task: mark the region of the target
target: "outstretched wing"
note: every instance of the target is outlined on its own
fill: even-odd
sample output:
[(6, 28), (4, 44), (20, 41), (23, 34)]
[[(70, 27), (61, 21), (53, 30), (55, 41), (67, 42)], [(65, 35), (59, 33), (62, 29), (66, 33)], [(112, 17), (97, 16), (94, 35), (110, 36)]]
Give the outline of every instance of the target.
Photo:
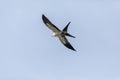
[(70, 49), (74, 50), (75, 51), (76, 51), (68, 41), (65, 36), (58, 36), (63, 45)]
[(47, 17), (43, 14), (42, 17), (42, 19), (46, 26), (54, 32), (59, 32), (60, 31), (55, 25), (51, 23)]

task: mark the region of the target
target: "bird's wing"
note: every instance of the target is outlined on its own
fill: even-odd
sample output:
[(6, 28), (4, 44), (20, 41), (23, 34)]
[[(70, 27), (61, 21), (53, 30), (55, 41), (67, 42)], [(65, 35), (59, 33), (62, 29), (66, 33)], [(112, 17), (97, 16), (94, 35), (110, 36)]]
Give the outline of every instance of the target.
[(66, 37), (61, 35), (62, 36), (58, 36), (63, 45), (70, 49), (71, 49), (75, 51), (76, 51), (68, 41)]
[(44, 15), (42, 15), (42, 19), (46, 26), (54, 32), (59, 32), (60, 31), (54, 24), (50, 22), (48, 18)]

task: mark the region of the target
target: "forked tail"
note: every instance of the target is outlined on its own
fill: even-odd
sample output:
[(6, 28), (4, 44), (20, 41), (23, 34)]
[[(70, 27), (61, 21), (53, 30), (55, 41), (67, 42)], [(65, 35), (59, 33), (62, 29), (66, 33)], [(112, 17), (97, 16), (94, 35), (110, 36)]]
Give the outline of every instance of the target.
[(68, 28), (68, 27), (71, 22), (69, 22), (62, 31), (63, 31), (65, 35), (71, 37), (75, 38), (75, 36), (73, 36), (67, 32)]

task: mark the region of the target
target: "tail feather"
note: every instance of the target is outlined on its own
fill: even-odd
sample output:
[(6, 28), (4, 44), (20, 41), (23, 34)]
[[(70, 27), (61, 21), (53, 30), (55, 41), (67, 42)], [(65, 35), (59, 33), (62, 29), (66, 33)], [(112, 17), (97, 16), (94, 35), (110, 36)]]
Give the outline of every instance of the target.
[(72, 34), (66, 33), (65, 35), (73, 38), (77, 38), (76, 37), (71, 35)]
[(69, 22), (62, 31), (67, 32), (68, 27), (71, 22)]
[(71, 22), (69, 22), (62, 31), (63, 31), (63, 33), (67, 36), (75, 38), (75, 37), (70, 34), (67, 32), (68, 28), (68, 27)]

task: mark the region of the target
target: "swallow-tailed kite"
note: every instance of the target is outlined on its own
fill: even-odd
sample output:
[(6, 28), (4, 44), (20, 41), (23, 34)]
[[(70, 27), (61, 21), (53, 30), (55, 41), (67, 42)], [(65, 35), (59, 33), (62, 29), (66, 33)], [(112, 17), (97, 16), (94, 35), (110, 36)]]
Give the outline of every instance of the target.
[(42, 17), (43, 21), (47, 27), (53, 31), (53, 33), (54, 31), (53, 36), (60, 38), (59, 39), (62, 43), (64, 45), (68, 48), (72, 50), (76, 51), (68, 41), (65, 36), (67, 36), (75, 38), (75, 37), (68, 33), (67, 30), (70, 23), (71, 22), (68, 23), (62, 31), (58, 28), (52, 23), (50, 21), (43, 13)]

